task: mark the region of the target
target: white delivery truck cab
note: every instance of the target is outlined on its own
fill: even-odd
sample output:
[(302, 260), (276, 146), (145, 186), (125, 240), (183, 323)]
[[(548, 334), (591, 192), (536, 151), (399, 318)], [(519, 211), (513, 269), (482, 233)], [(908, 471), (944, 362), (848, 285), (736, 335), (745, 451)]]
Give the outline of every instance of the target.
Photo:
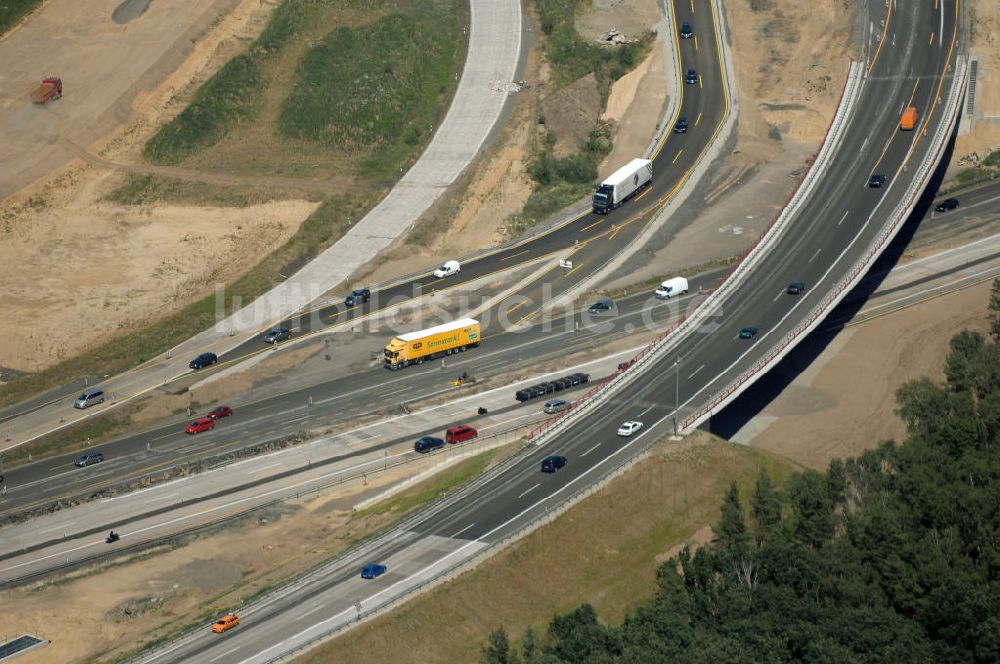
[(654, 291), (654, 295), (660, 299), (665, 299), (688, 292), (688, 279), (681, 277), (675, 277), (665, 281)]
[(594, 213), (605, 214), (620, 205), (639, 190), (651, 182), (652, 176), (652, 161), (647, 159), (634, 159), (616, 171), (601, 183), (592, 198), (593, 208)]

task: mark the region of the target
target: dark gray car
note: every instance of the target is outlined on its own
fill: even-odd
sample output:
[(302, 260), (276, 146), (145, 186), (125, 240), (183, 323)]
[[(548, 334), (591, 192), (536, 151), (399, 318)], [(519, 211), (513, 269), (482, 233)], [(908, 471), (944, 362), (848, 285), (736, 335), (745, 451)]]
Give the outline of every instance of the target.
[(75, 462), (75, 466), (80, 467), (84, 467), (98, 463), (103, 462), (104, 458), (103, 454), (100, 452), (88, 452), (79, 456)]
[(282, 326), (269, 330), (264, 336), (264, 343), (275, 344), (288, 339), (291, 337), (291, 332), (289, 328)]

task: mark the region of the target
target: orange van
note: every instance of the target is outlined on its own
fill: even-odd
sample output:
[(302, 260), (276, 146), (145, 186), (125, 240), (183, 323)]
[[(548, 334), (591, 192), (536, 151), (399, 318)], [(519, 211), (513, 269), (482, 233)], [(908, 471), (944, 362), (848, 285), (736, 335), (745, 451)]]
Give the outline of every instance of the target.
[(917, 108), (913, 106), (909, 106), (904, 111), (901, 120), (900, 129), (906, 131), (912, 131), (915, 127), (918, 117), (918, 113)]

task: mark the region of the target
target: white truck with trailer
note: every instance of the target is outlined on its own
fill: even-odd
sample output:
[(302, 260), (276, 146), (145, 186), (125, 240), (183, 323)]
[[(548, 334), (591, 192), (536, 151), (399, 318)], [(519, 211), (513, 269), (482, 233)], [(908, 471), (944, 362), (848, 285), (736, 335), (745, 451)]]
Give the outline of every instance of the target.
[(593, 196), (593, 212), (601, 214), (605, 214), (622, 205), (625, 201), (651, 182), (652, 178), (652, 161), (647, 159), (638, 159), (633, 160), (613, 173), (605, 180), (600, 185)]

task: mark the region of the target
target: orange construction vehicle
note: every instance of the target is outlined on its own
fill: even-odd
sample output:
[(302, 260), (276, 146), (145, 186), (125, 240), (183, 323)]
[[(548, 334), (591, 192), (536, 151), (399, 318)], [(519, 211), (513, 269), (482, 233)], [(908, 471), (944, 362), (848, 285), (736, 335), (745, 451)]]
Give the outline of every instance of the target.
[(900, 129), (906, 131), (913, 131), (917, 123), (918, 115), (917, 108), (913, 106), (909, 106), (903, 112), (900, 124)]
[(36, 89), (30, 95), (31, 101), (37, 104), (45, 104), (50, 101), (62, 97), (62, 86), (61, 79), (57, 77), (46, 77)]

